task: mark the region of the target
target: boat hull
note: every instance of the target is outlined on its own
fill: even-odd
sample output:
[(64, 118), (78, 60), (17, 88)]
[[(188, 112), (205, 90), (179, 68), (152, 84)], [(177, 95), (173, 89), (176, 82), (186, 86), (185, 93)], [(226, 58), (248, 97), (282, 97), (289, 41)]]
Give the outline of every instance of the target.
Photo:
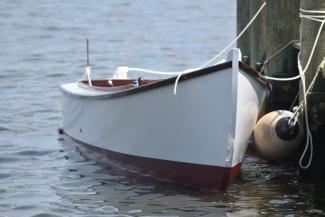
[(176, 96), (172, 96), (174, 78), (169, 79), (170, 83), (163, 81), (112, 94), (82, 89), (75, 83), (62, 85), (61, 89), (64, 94), (63, 113), (63, 132), (93, 151), (97, 151), (105, 155), (116, 166), (158, 178), (202, 188), (217, 189), (224, 188), (233, 181), (238, 171), (246, 150), (247, 144), (256, 120), (266, 92), (263, 84), (240, 68), (239, 62), (233, 61), (205, 71), (199, 72), (192, 78), (193, 74), (184, 75), (178, 86), (178, 92)]
[(100, 148), (94, 145), (87, 144), (71, 137), (63, 132), (64, 135), (75, 142), (79, 147), (81, 152), (87, 157), (98, 162), (106, 163), (113, 166), (126, 171), (143, 175), (143, 176), (147, 176), (166, 182), (178, 183), (182, 185), (204, 190), (219, 190), (226, 189), (229, 184), (233, 183), (239, 172), (241, 164), (239, 164), (233, 167), (226, 167), (205, 165), (193, 164), (181, 162), (156, 159), (134, 156), (111, 151), (107, 149)]

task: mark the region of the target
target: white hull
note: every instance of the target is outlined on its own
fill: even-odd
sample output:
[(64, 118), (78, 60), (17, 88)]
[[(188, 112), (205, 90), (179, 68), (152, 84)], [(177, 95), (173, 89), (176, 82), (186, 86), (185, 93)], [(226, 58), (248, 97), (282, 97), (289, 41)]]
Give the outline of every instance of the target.
[(123, 95), (129, 90), (121, 91), (122, 95), (113, 98), (114, 94), (97, 90), (86, 89), (75, 83), (62, 84), (61, 89), (64, 94), (63, 113), (63, 129), (67, 135), (84, 143), (93, 145), (99, 148), (122, 154), (139, 157), (199, 165), (214, 166), (225, 168), (233, 168), (241, 163), (245, 154), (249, 138), (256, 123), (260, 108), (266, 94), (266, 90), (262, 83), (239, 67), (238, 53), (234, 52), (235, 56), (231, 67), (225, 67), (217, 72), (208, 73), (186, 80), (181, 81), (178, 86), (178, 92), (176, 96), (172, 96), (173, 83), (146, 90)]

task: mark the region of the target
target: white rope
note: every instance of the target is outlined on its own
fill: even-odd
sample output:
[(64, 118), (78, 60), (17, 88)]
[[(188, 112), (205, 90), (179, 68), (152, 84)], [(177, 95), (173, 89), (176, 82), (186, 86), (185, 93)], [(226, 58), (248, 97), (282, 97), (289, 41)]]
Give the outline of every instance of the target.
[[(325, 16), (313, 15), (314, 14), (325, 14), (325, 11), (316, 11), (300, 9), (301, 13), (302, 12), (299, 17), (322, 23), (321, 24), (317, 34), (310, 54), (306, 64), (304, 68), (302, 68), (300, 61), (300, 53), (299, 51), (298, 58), (298, 67), (301, 78), (302, 89), (303, 97), (303, 102), (302, 109), (304, 109), (304, 113), (306, 128), (306, 135), (307, 133), (305, 148), (301, 156), (299, 161), (299, 165), (302, 169), (306, 169), (309, 168), (312, 162), (313, 156), (313, 140), (309, 124), (308, 114), (308, 110), (307, 95), (311, 90), (316, 80), (316, 78), (319, 72), (320, 66), (318, 67), (314, 77), (307, 90), (306, 89), (305, 73), (307, 71), (312, 59), (317, 45), (323, 28), (325, 23)], [(303, 160), (308, 150), (309, 148), (310, 152), (309, 159), (306, 165), (303, 165)], [(310, 13), (308, 14), (301, 14), (303, 13)], [(321, 20), (317, 18), (319, 18), (324, 18)]]
[[(249, 22), (238, 35), (235, 39), (218, 54), (208, 61), (197, 68), (194, 69), (198, 70), (196, 69), (201, 69), (208, 66), (209, 65), (218, 58), (222, 55), (238, 41), (238, 40), (247, 30), (256, 19), (260, 13), (264, 8), (266, 4), (266, 2), (264, 2), (256, 13)], [(177, 90), (177, 86), (180, 78), (184, 73), (191, 72), (187, 70), (186, 70), (184, 71), (178, 75), (175, 82), (173, 94), (176, 95)]]
[(222, 55), (224, 53), (237, 42), (239, 38), (243, 35), (256, 19), (261, 12), (264, 8), (266, 6), (266, 2), (264, 2), (259, 9), (251, 19), (249, 22), (237, 36), (233, 41), (218, 54), (210, 60), (204, 64), (199, 67), (199, 68), (203, 68), (207, 66)]
[(293, 108), (292, 111), (293, 109), (293, 114), (288, 121), (288, 125), (291, 126), (295, 126), (298, 121), (298, 118), (302, 110), (302, 104), (300, 104), (300, 105)]
[[(302, 89), (303, 97), (303, 101), (294, 112), (292, 117), (288, 121), (289, 124), (294, 124), (297, 122), (297, 118), (303, 110), (306, 124), (306, 132), (307, 136), (306, 141), (305, 148), (300, 158), (299, 162), (299, 166), (303, 169), (309, 168), (312, 162), (313, 156), (313, 140), (309, 124), (308, 113), (307, 96), (310, 92), (316, 80), (317, 76), (319, 72), (320, 66), (318, 67), (314, 77), (307, 90), (306, 91), (305, 74), (308, 69), (314, 54), (317, 45), (323, 28), (325, 24), (325, 16), (325, 11), (320, 11), (308, 10), (300, 9), (300, 17), (321, 23), (318, 32), (314, 41), (312, 49), (310, 53), (306, 64), (304, 68), (302, 68), (300, 60), (300, 51), (298, 54), (298, 63), (299, 75), (293, 77), (285, 78), (280, 78), (268, 76), (261, 76), (264, 78), (269, 80), (282, 81), (290, 81), (295, 80), (301, 78)], [(306, 165), (303, 165), (303, 160), (309, 148), (310, 146), (310, 154), (308, 162)], [(324, 15), (314, 15), (316, 14), (324, 14)]]
[(317, 14), (325, 14), (325, 11), (312, 10), (308, 10), (300, 8), (300, 12), (304, 13)]
[[(316, 79), (320, 71), (320, 66), (321, 68), (322, 62), (318, 67), (316, 71), (315, 75), (308, 88), (306, 91), (304, 91), (306, 87), (305, 82), (305, 75), (302, 80), (303, 96), (303, 101), (301, 105), (301, 109), (297, 109), (301, 111), (297, 111), (298, 115), (303, 109), (304, 111), (306, 126), (307, 138), (304, 151), (303, 152), (299, 161), (299, 164), (302, 169), (306, 169), (310, 167), (312, 161), (313, 155), (313, 140), (309, 125), (308, 115), (307, 100), (307, 96), (311, 91), (311, 90), (314, 86)], [(302, 163), (308, 149), (309, 143), (310, 145), (310, 155), (308, 163), (304, 166)], [(325, 61), (325, 58), (322, 60)], [(304, 108), (305, 106), (305, 110)]]
[(178, 83), (180, 78), (183, 74), (198, 70), (199, 70), (210, 65), (217, 59), (233, 46), (238, 40), (247, 30), (252, 24), (253, 23), (264, 8), (266, 4), (266, 2), (264, 2), (256, 13), (249, 22), (244, 28), (231, 43), (230, 43), (220, 52), (208, 61), (198, 67), (192, 68), (177, 72), (166, 72), (153, 70), (141, 68), (128, 68), (129, 71), (135, 71), (149, 73), (153, 74), (172, 75), (178, 75), (175, 81), (173, 95), (176, 95)]
[[(303, 13), (300, 13), (300, 17), (315, 21), (321, 23), (321, 25), (318, 32), (315, 40), (310, 54), (306, 65), (305, 67), (299, 75), (293, 77), (287, 78), (281, 78), (266, 76), (261, 76), (264, 78), (269, 80), (282, 81), (290, 81), (298, 79), (303, 75), (304, 75), (308, 68), (312, 59), (315, 50), (322, 30), (325, 23), (325, 15), (323, 16), (317, 15), (313, 15), (301, 14), (304, 13), (320, 13), (325, 14), (325, 11), (316, 11), (300, 9), (300, 11)], [(298, 56), (298, 66), (300, 65), (301, 67), (299, 55)], [(318, 17), (322, 18), (324, 19), (317, 19)]]
[(128, 68), (128, 71), (133, 71), (142, 72), (154, 74), (167, 75), (176, 75), (180, 73), (178, 72), (169, 72), (157, 71), (148, 69), (138, 68)]
[[(299, 161), (299, 165), (302, 169), (306, 169), (310, 167), (312, 161), (313, 155), (313, 141), (309, 125), (308, 114), (306, 90), (305, 77), (303, 73), (302, 75), (303, 69), (302, 71), (300, 66), (299, 69), (300, 67), (299, 71), (301, 75), (301, 82), (303, 91), (303, 101), (304, 113), (306, 129), (306, 135), (307, 133), (305, 148), (301, 156)], [(306, 154), (309, 147), (310, 145), (310, 153), (308, 163), (305, 165), (303, 165), (303, 162), (302, 162)]]
[(295, 77), (283, 78), (272, 77), (268, 76), (262, 75), (260, 76), (268, 80), (281, 81), (290, 81), (298, 79), (301, 77), (300, 75), (294, 76)]
[[(300, 40), (295, 40), (297, 39), (293, 40), (292, 40), (283, 46), (279, 49), (273, 54), (264, 61), (260, 71), (263, 72), (265, 72), (265, 74), (269, 74), (267, 72), (267, 67), (270, 62), (271, 61), (284, 51), (294, 43), (296, 42), (300, 42)], [(271, 81), (273, 78), (274, 77), (268, 77)], [(266, 77), (268, 76), (264, 76)]]

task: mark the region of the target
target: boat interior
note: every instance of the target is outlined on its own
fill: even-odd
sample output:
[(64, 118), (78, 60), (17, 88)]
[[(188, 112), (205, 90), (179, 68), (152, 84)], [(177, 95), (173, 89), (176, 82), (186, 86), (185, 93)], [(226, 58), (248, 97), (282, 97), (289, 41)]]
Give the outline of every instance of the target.
[(105, 91), (115, 91), (132, 88), (134, 87), (138, 87), (157, 82), (161, 80), (150, 80), (140, 77), (136, 79), (111, 79), (105, 80), (92, 80), (91, 83), (91, 87), (88, 80), (83, 80), (79, 82), (80, 85), (85, 88), (90, 88)]
[[(142, 86), (148, 84), (154, 83), (159, 81), (161, 80), (147, 80), (141, 77), (137, 78), (139, 79), (117, 79), (99, 80), (91, 80), (92, 86), (101, 87), (114, 87), (131, 85)], [(88, 82), (87, 80), (83, 80), (82, 83), (87, 84), (88, 84)]]

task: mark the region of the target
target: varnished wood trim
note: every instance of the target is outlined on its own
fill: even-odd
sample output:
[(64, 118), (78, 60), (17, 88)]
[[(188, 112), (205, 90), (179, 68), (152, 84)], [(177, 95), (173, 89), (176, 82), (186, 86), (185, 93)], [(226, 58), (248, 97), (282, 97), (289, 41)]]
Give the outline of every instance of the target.
[(266, 80), (262, 77), (260, 76), (259, 72), (258, 72), (252, 68), (248, 65), (243, 62), (239, 62), (239, 65), (240, 69), (241, 69), (246, 73), (255, 78), (262, 84), (265, 86), (266, 86)]

